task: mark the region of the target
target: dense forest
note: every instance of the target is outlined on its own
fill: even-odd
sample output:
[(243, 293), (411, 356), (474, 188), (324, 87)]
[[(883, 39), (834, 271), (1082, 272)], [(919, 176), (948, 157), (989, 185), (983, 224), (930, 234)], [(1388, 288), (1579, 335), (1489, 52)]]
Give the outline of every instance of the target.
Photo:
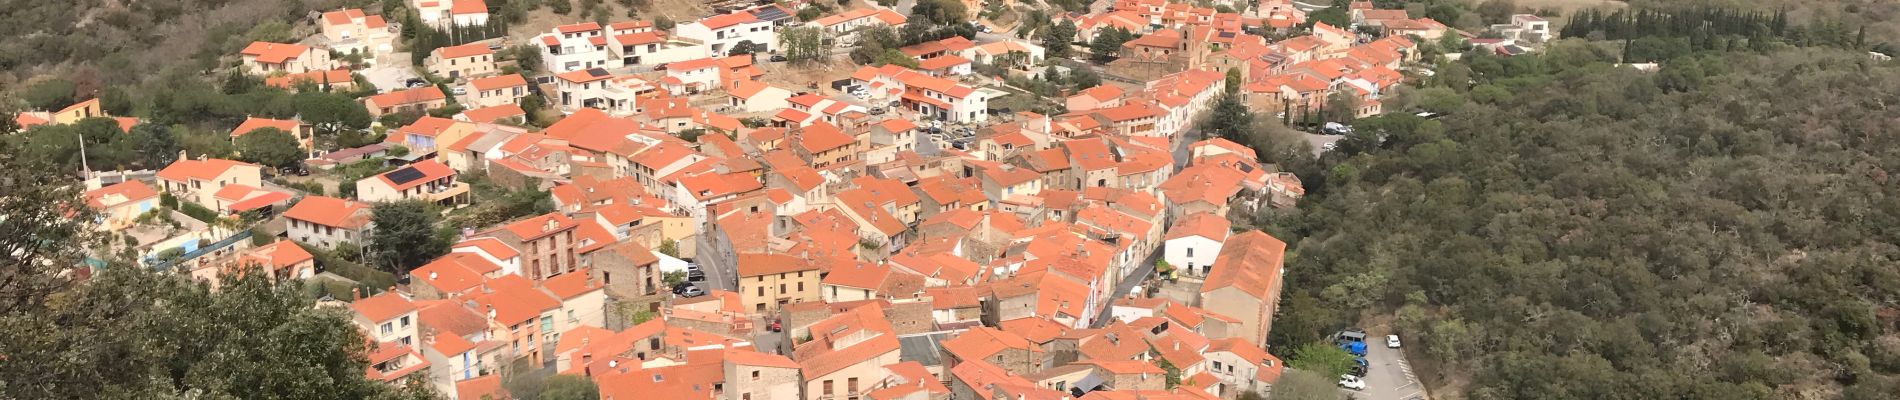
[(1675, 56), (1654, 73), (1618, 66), (1615, 42), (1566, 41), (1550, 45), (1542, 54), (1509, 58), (1470, 53), (1404, 100), (1415, 108), (1449, 113), (1436, 121), (1399, 113), (1356, 121), (1356, 132), (1319, 160), (1284, 159), (1306, 182), (1310, 196), (1296, 209), (1258, 215), (1255, 221), (1293, 244), (1282, 311), (1273, 332), (1276, 349), (1314, 341), (1334, 329), (1389, 314), (1419, 363), (1441, 373), (1423, 376), (1440, 394), (1479, 399), (1622, 399), (1893, 398), (1900, 390), (1900, 307), (1900, 227), (1900, 184), (1888, 173), (1899, 169), (1900, 66), (1848, 51), (1789, 48), (1766, 52), (1705, 51)]

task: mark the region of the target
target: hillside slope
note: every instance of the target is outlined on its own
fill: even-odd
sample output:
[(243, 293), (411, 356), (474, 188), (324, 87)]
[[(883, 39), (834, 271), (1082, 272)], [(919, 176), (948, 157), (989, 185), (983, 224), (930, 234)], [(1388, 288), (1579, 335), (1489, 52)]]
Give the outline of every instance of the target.
[[(1769, 54), (1708, 54), (1671, 63), (1655, 74), (1608, 66), (1611, 53), (1568, 41), (1539, 57), (1477, 57), (1468, 63), (1476, 88), (1427, 87), (1417, 95), (1455, 111), (1437, 122), (1406, 116), (1360, 121), (1360, 131), (1304, 174), (1311, 195), (1298, 210), (1260, 216), (1294, 246), (1282, 315), (1274, 329), (1276, 347), (1311, 341), (1369, 309), (1394, 312), (1414, 358), (1442, 374), (1424, 376), (1446, 396), (1479, 399), (1639, 399), (1894, 398), (1900, 366), (1900, 268), (1900, 179), (1900, 129), (1894, 124), (1900, 97), (1900, 64), (1873, 62), (1847, 51), (1795, 49)], [(1460, 384), (1455, 393), (1441, 391), (1448, 380)]]

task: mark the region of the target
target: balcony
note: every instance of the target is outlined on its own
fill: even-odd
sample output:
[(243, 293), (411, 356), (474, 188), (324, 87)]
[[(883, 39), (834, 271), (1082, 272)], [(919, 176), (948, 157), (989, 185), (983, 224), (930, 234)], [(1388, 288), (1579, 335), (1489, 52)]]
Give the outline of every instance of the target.
[(422, 195), (423, 200), (438, 203), (444, 203), (453, 204), (466, 202), (470, 186), (464, 182), (455, 182), (449, 185), (427, 187)]

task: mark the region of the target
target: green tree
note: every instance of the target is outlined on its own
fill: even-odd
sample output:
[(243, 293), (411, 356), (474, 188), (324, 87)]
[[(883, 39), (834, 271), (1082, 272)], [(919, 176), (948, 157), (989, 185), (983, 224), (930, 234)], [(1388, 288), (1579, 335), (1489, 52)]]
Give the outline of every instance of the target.
[(1164, 371), (1164, 380), (1165, 388), (1171, 390), (1177, 387), (1181, 384), (1182, 377), (1182, 373), (1181, 369), (1165, 358), (1158, 358), (1155, 365)]
[(1496, 24), (1509, 23), (1512, 15), (1517, 13), (1517, 4), (1512, 0), (1486, 0), (1477, 6), (1476, 13), (1483, 18), (1484, 23), (1491, 24)]
[(401, 274), (420, 266), (447, 252), (453, 232), (437, 229), (440, 217), (432, 205), (419, 201), (413, 200), (379, 204), (373, 207), (371, 221), (374, 228), (370, 235), (368, 251), (377, 265), (396, 273)]
[(296, 282), (272, 283), (263, 272), (227, 274), (217, 291), (182, 276), (137, 267), (117, 255), (101, 254), (112, 266), (94, 270), (83, 283), (75, 281), (90, 246), (103, 244), (103, 238), (89, 225), (91, 210), (82, 203), (77, 185), (50, 185), (44, 183), (67, 181), (53, 169), (22, 163), (16, 158), (0, 154), (0, 216), (8, 222), (0, 232), (0, 267), (0, 346), (8, 361), (0, 364), (1, 398), (194, 398), (425, 399), (435, 395), (415, 386), (399, 388), (365, 378), (367, 342), (342, 310), (316, 306)]
[(265, 127), (255, 130), (238, 137), (234, 141), (234, 145), (242, 160), (274, 168), (284, 168), (294, 166), (305, 157), (296, 137), (290, 133), (276, 128)]
[(963, 3), (955, 0), (918, 0), (912, 8), (910, 15), (913, 19), (921, 17), (921, 22), (926, 22), (926, 25), (935, 25), (939, 26), (957, 24), (967, 24), (969, 14)]
[(748, 55), (758, 52), (760, 49), (758, 44), (747, 40), (742, 40), (731, 47), (727, 53), (728, 56)]
[(1102, 83), (1100, 76), (1093, 71), (1088, 69), (1078, 69), (1072, 71), (1068, 77), (1069, 84), (1070, 82), (1074, 91), (1079, 91), (1101, 85)]
[(1132, 33), (1120, 27), (1099, 30), (1095, 37), (1090, 41), (1091, 59), (1098, 63), (1104, 63), (1114, 60), (1117, 56), (1121, 47), (1125, 42), (1134, 38)]
[(1355, 357), (1347, 351), (1324, 342), (1309, 342), (1296, 348), (1293, 356), (1288, 362), (1288, 367), (1319, 373), (1323, 376), (1334, 377), (1346, 374), (1355, 363)]
[(179, 147), (184, 150), (187, 156), (193, 158), (205, 157), (210, 158), (231, 158), (236, 154), (236, 149), (228, 134), (224, 133), (193, 129), (181, 125), (173, 126), (170, 130)]
[(1273, 383), (1269, 399), (1278, 400), (1342, 400), (1347, 398), (1346, 394), (1336, 387), (1337, 375), (1323, 375), (1319, 373), (1297, 369), (1285, 369), (1278, 381)]
[(672, 239), (663, 239), (660, 245), (656, 250), (661, 253), (673, 257), (679, 257), (678, 243)]
[(596, 400), (600, 398), (599, 390), (596, 384), (589, 378), (575, 375), (559, 374), (545, 379), (545, 388), (540, 392), (539, 400)]
[(1238, 143), (1248, 143), (1252, 141), (1247, 137), (1254, 132), (1254, 116), (1240, 95), (1239, 86), (1242, 79), (1238, 69), (1228, 70), (1223, 93), (1207, 117), (1201, 121), (1201, 130)]
[(53, 78), (40, 81), (27, 86), (20, 96), (26, 101), (29, 106), (35, 109), (50, 111), (56, 111), (76, 103), (73, 99), (75, 88), (73, 81), (62, 78)]
[(339, 136), (353, 132), (359, 132), (369, 127), (372, 119), (367, 110), (362, 105), (342, 94), (323, 92), (302, 92), (291, 97), (291, 101), (298, 111), (301, 120), (312, 125), (316, 148), (334, 150), (342, 147), (339, 142)]
[(779, 35), (780, 49), (786, 57), (787, 61), (800, 64), (806, 64), (824, 59), (830, 55), (830, 50), (823, 45), (823, 33), (821, 29), (816, 27), (800, 27), (782, 30)]
[(891, 65), (892, 64), (914, 69), (919, 67), (919, 62), (914, 58), (896, 49), (887, 49), (878, 55), (872, 63), (873, 66)]
[(1061, 23), (1042, 29), (1040, 33), (1041, 44), (1047, 51), (1047, 56), (1054, 58), (1068, 58), (1073, 54), (1070, 44), (1077, 33), (1078, 28), (1069, 19), (1063, 19)]
[(1350, 90), (1341, 90), (1329, 95), (1325, 107), (1325, 113), (1323, 117), (1325, 121), (1349, 124), (1357, 117), (1360, 105), (1358, 97)]

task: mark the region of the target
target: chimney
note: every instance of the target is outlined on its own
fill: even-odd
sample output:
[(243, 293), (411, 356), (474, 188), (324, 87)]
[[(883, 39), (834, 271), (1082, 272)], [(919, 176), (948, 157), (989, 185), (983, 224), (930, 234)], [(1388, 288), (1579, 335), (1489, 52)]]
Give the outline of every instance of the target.
[(361, 293), (360, 288), (352, 288), (352, 301), (361, 300)]
[(492, 320), (496, 318), (496, 312), (492, 304), (487, 306), (487, 313), (488, 319)]
[(1180, 349), (1180, 342), (1176, 340), (1173, 344), (1174, 351), (1179, 351)]

